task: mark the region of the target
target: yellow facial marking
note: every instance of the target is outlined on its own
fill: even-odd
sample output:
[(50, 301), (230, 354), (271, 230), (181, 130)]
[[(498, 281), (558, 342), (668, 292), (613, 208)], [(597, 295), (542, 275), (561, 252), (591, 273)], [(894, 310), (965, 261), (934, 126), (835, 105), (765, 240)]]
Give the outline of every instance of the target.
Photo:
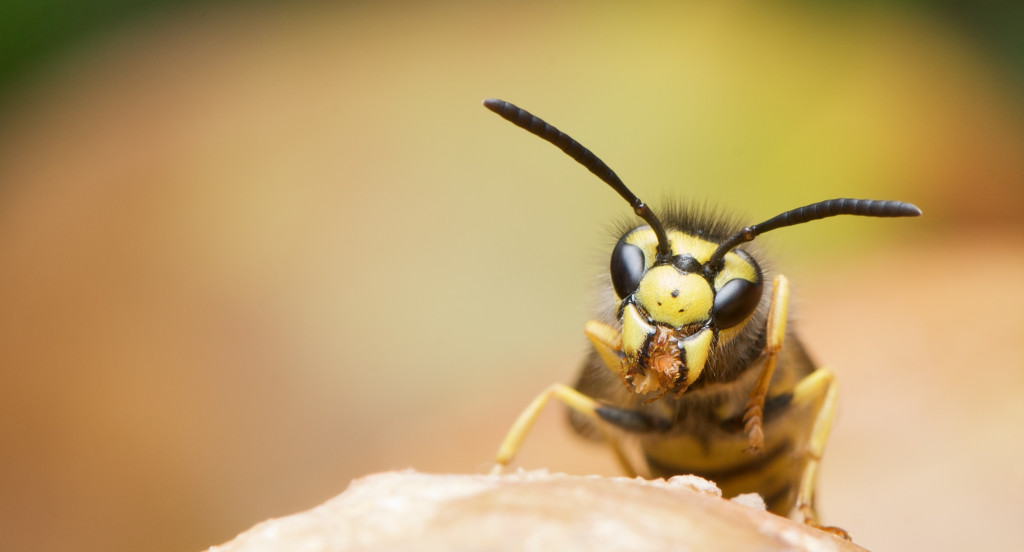
[[(668, 236), (674, 254), (689, 254), (702, 263), (707, 260), (717, 248), (718, 244), (674, 230), (669, 230)], [(644, 251), (648, 267), (652, 266), (655, 258), (658, 243), (655, 233), (647, 227), (641, 227), (631, 232), (625, 241), (640, 248)]]
[(626, 357), (635, 361), (648, 337), (655, 333), (655, 328), (648, 324), (633, 305), (629, 304), (623, 309), (622, 326), (622, 350)]
[(687, 386), (693, 383), (700, 375), (708, 357), (713, 337), (713, 333), (710, 329), (706, 328), (696, 334), (685, 339), (682, 343), (682, 347), (685, 352), (686, 363), (688, 370), (686, 378), (686, 382)]
[(730, 280), (738, 278), (753, 282), (757, 282), (757, 273), (755, 268), (749, 262), (739, 255), (734, 252), (729, 252), (723, 258), (724, 264), (722, 269), (715, 278), (715, 285), (718, 290)]
[(635, 300), (647, 311), (653, 321), (673, 327), (679, 327), (707, 320), (713, 304), (713, 292), (710, 286), (702, 276), (695, 274), (683, 274), (673, 266), (662, 265), (650, 269), (644, 276), (634, 295)]

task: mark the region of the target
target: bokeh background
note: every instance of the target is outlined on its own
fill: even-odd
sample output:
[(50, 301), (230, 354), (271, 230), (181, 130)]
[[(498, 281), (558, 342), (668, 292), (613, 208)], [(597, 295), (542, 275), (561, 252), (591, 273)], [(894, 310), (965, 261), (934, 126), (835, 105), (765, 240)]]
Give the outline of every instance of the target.
[[(874, 550), (1010, 549), (1022, 545), (1024, 296), (1024, 21), (1021, 10), (964, 2), (525, 2), (228, 2), (7, 0), (0, 20), (0, 550), (198, 550), (227, 540), (260, 520), (311, 508), (369, 472), (409, 467), (434, 472), (483, 472), (511, 419), (544, 385), (573, 379), (586, 344), (581, 332), (612, 240), (607, 225), (630, 214), (620, 198), (561, 153), (482, 109), (480, 100), (494, 95), (518, 103), (568, 131), (603, 157), (639, 195), (655, 205), (671, 197), (717, 205), (752, 221), (831, 196), (913, 200), (927, 215), (915, 220), (832, 219), (759, 239), (793, 283), (795, 322), (816, 356), (840, 377), (841, 407), (823, 469), (820, 496), (825, 520), (848, 529), (859, 543)], [(617, 473), (605, 449), (571, 437), (558, 408), (549, 409), (519, 459), (519, 465), (575, 473)]]

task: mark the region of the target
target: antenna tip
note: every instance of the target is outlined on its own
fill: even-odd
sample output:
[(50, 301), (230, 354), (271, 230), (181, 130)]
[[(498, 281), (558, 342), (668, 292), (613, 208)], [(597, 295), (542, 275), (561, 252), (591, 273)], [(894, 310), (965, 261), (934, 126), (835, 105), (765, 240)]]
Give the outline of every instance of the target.
[(482, 101), (483, 106), (492, 111), (497, 112), (507, 103), (502, 100), (495, 98), (487, 98)]
[(922, 212), (920, 208), (913, 204), (904, 202), (901, 202), (899, 206), (899, 216), (921, 216)]

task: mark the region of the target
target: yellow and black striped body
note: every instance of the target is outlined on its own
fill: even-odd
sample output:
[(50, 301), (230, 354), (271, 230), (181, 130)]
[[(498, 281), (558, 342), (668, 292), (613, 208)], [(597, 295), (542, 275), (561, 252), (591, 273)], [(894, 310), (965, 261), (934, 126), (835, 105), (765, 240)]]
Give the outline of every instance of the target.
[[(771, 511), (785, 515), (793, 509), (807, 460), (804, 456), (815, 420), (821, 410), (824, 386), (831, 382), (831, 374), (823, 370), (816, 378), (807, 379), (816, 369), (795, 336), (789, 335), (781, 352), (764, 407), (764, 447), (759, 453), (752, 453), (743, 418), (755, 381), (763, 367), (764, 357), (759, 354), (734, 379), (693, 387), (678, 398), (667, 397), (646, 406), (638, 395), (621, 393), (622, 385), (611, 374), (595, 351), (589, 356), (576, 388), (584, 394), (600, 400), (606, 418), (626, 433), (624, 441), (635, 445), (649, 477), (670, 477), (676, 475), (695, 474), (715, 482), (727, 497), (754, 492), (761, 494)], [(660, 429), (623, 427), (607, 409), (608, 405), (631, 411), (644, 412), (653, 419), (672, 420)], [(599, 437), (590, 419), (570, 410), (573, 427), (586, 436)]]
[[(758, 379), (767, 362), (768, 320), (775, 289), (767, 288), (747, 317), (729, 328), (720, 329), (713, 321), (708, 326), (714, 334), (704, 365), (688, 371), (692, 381), (677, 393), (645, 394), (621, 382), (628, 360), (622, 350), (608, 350), (599, 339), (587, 360), (575, 389), (600, 403), (595, 414), (624, 433), (624, 443), (638, 445), (638, 455), (647, 468), (632, 470), (654, 478), (695, 473), (717, 483), (727, 497), (757, 491), (772, 511), (786, 515), (794, 506), (807, 460), (805, 453), (831, 377), (827, 371), (809, 379), (816, 368), (796, 336), (786, 335), (777, 354), (764, 402), (762, 417), (764, 442), (754, 451), (745, 418)], [(665, 225), (674, 251), (704, 264), (735, 225), (720, 215), (678, 208), (666, 210)], [(715, 292), (731, 279), (764, 280), (768, 278), (751, 253), (738, 250), (725, 258), (726, 264), (710, 285)], [(625, 298), (616, 293), (605, 298), (598, 326), (607, 326), (611, 332), (621, 331), (621, 303), (630, 301), (655, 324), (664, 323), (653, 319), (650, 297)], [(654, 266), (656, 239), (648, 227), (623, 230), (624, 242), (638, 244), (644, 251), (647, 272)], [(587, 436), (599, 435), (585, 414), (572, 412), (572, 426)], [(650, 363), (650, 359), (639, 358), (637, 363)]]

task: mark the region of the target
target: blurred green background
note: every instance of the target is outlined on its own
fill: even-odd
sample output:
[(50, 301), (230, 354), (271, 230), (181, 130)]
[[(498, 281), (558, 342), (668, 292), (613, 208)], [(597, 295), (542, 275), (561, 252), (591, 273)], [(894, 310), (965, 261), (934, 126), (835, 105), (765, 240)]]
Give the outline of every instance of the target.
[[(309, 508), (343, 490), (351, 478), (407, 466), (426, 471), (482, 472), (512, 418), (547, 383), (572, 380), (585, 347), (582, 330), (611, 242), (609, 222), (628, 218), (629, 210), (614, 193), (558, 151), (483, 110), (479, 101), (495, 95), (534, 111), (591, 147), (655, 208), (671, 199), (708, 203), (753, 221), (830, 196), (912, 200), (927, 214), (916, 221), (828, 220), (759, 239), (794, 285), (794, 321), (816, 356), (839, 374), (842, 404), (822, 473), (822, 514), (869, 549), (1007, 549), (1024, 542), (1018, 497), (1024, 489), (1020, 436), (1024, 291), (1017, 282), (1024, 267), (1024, 20), (1021, 9), (965, 2), (724, 2), (432, 3), (16, 1), (0, 9), (0, 550), (197, 550), (225, 541), (260, 520)], [(518, 460), (521, 466), (579, 473), (617, 473), (606, 450), (572, 439), (553, 407)]]

